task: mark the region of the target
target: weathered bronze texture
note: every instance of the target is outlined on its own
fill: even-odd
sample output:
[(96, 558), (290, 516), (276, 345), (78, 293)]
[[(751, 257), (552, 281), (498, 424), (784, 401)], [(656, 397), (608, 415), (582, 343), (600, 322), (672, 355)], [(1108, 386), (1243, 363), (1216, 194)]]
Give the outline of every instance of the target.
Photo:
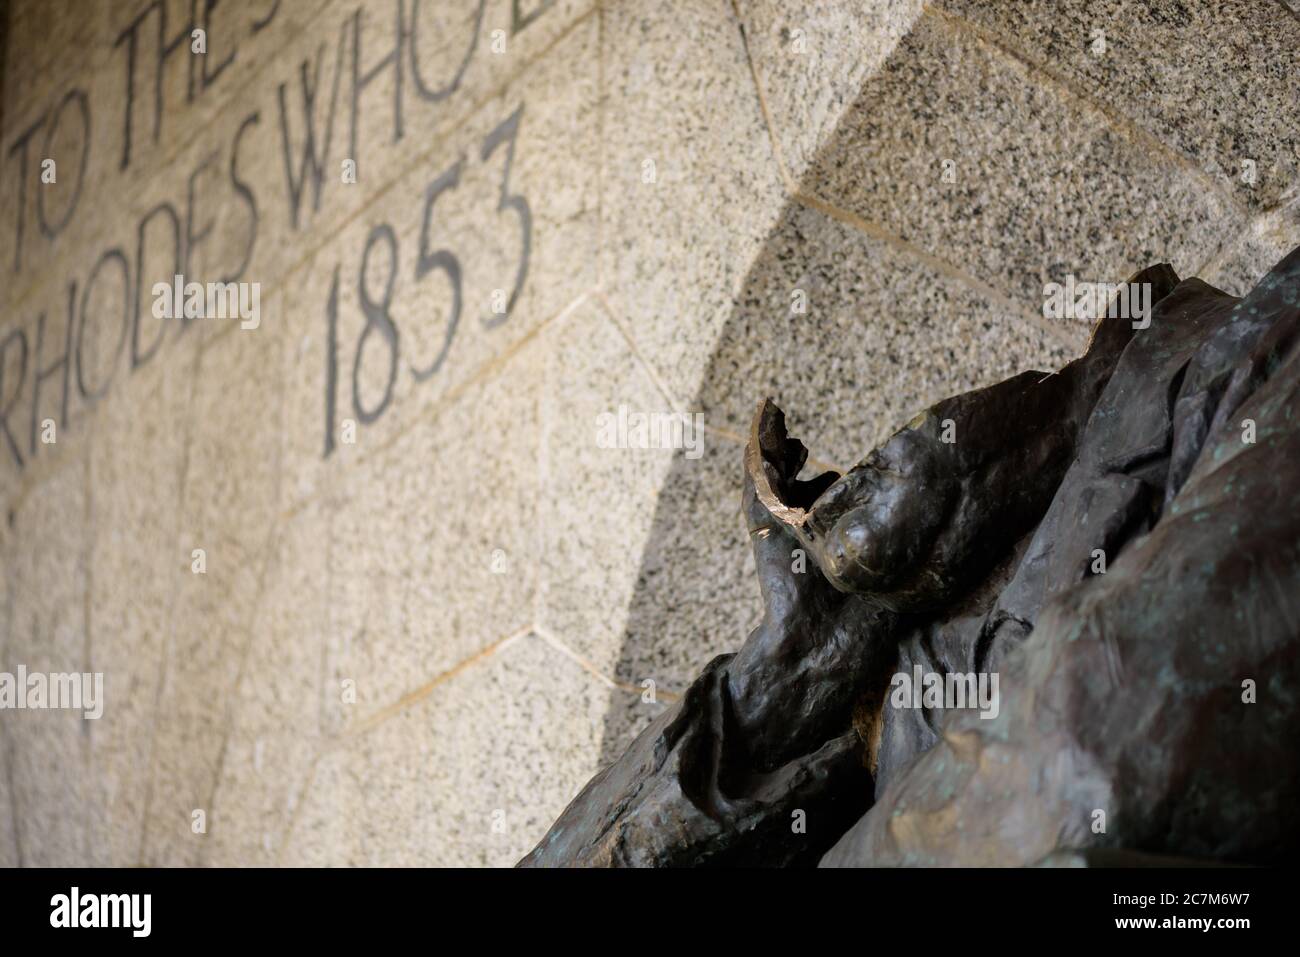
[[(682, 697), (576, 797), (523, 865), (1012, 865), (1135, 860), (1146, 854), (1253, 864), (1281, 860), (1297, 850), (1300, 775), (1295, 736), (1300, 724), (1300, 259), (1297, 248), (1241, 300), (1159, 264), (1129, 281), (1150, 284), (1153, 309), (1138, 320), (1111, 312), (1097, 324), (1086, 354), (1052, 375), (1036, 371), (936, 403), (847, 473), (799, 479), (807, 454), (771, 401), (759, 405), (745, 456), (743, 510), (752, 538), (766, 614), (738, 652), (713, 660)], [(909, 707), (895, 699), (896, 675), (997, 676), (997, 708)]]

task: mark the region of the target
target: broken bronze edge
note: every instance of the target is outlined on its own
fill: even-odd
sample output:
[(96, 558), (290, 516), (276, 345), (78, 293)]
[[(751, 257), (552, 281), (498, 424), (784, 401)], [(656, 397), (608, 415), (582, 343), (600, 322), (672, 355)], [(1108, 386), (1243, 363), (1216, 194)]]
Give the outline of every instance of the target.
[(782, 483), (794, 481), (807, 456), (807, 449), (799, 442), (787, 436), (783, 412), (777, 407), (770, 397), (765, 397), (759, 403), (752, 421), (749, 439), (745, 451), (745, 468), (754, 485), (756, 496), (773, 517), (801, 537), (806, 534), (805, 525), (808, 513), (802, 508), (786, 504), (772, 480), (774, 476)]

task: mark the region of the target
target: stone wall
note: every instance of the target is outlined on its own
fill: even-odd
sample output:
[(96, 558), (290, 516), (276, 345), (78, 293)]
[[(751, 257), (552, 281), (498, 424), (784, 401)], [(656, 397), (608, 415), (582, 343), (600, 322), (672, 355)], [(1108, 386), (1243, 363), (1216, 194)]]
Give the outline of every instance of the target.
[[(509, 864), (529, 849), (568, 800), (715, 655), (734, 649), (757, 620), (757, 586), (738, 510), (741, 440), (757, 399), (773, 394), (820, 463), (845, 467), (930, 401), (1031, 367), (1053, 370), (1085, 345), (1087, 322), (1043, 319), (1043, 286), (1056, 280), (1119, 281), (1155, 260), (1238, 293), (1300, 240), (1300, 17), (1281, 2), (964, 2), (729, 0), (10, 0), (5, 37), (0, 205), (0, 671), (103, 673), (103, 717), (67, 710), (0, 710), (0, 864)], [(678, 450), (601, 448), (597, 422), (619, 411), (703, 413), (702, 445)], [(258, 319), (157, 318), (155, 282), (255, 283)]]

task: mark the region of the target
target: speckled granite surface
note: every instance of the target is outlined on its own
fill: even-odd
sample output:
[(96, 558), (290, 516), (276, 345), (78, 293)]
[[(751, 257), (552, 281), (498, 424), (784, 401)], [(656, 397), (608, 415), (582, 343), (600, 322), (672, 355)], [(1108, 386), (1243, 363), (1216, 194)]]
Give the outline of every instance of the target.
[[(103, 671), (108, 702), (98, 724), (60, 712), (5, 714), (0, 724), (0, 864), (513, 863), (580, 789), (715, 654), (736, 648), (760, 611), (739, 505), (742, 433), (758, 398), (774, 395), (820, 462), (846, 467), (928, 402), (1029, 368), (1054, 370), (1084, 346), (1088, 322), (1042, 318), (1044, 284), (1065, 279), (1114, 283), (1156, 260), (1240, 293), (1300, 239), (1300, 17), (1281, 2), (971, 2), (731, 0), (426, 3), (408, 34), (401, 87), (388, 63), (396, 1), (302, 0), (254, 31), (257, 11), (233, 5), (209, 55), (232, 64), (188, 98), (185, 62), (169, 59), (156, 135), (153, 97), (139, 94), (125, 124), (119, 37), (148, 3), (12, 2), (4, 91), (4, 146), (66, 102), (55, 134), (34, 133), (28, 181), (7, 177), (0, 192), (1, 401), (22, 465), (0, 432), (0, 669)], [(150, 280), (172, 275), (171, 218), (192, 249), (181, 265), (208, 280), (236, 270), (262, 288), (261, 327), (172, 329), (150, 315)], [(604, 446), (597, 422), (619, 412), (702, 415), (696, 450)], [(373, 78), (355, 96), (346, 51), (356, 21)], [(38, 157), (59, 158), (57, 191), (37, 194)], [(79, 89), (94, 119), (82, 178)], [(311, 126), (320, 155), (319, 194), (304, 154)], [(56, 345), (70, 341), (66, 408)], [(56, 445), (35, 439), (44, 418), (58, 422)], [(208, 571), (192, 574), (191, 550), (202, 547)], [(309, 125), (302, 77), (315, 77)]]

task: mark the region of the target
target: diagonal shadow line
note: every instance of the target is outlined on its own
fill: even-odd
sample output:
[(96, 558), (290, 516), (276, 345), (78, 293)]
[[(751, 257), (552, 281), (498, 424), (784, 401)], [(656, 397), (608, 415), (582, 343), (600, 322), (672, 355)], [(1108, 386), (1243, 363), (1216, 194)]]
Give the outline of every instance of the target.
[[(852, 147), (852, 116), (872, 107), (873, 81), (888, 70), (908, 42), (906, 35), (877, 73), (867, 78), (797, 183), (742, 282), (688, 410), (704, 412), (705, 421), (744, 434), (754, 402), (769, 394), (785, 409), (796, 437), (838, 428), (839, 447), (809, 451), (832, 461), (854, 461), (932, 401), (1024, 371), (1024, 352), (1061, 366), (1074, 355), (1072, 334), (1045, 328), (1021, 315), (1005, 316), (1011, 298), (913, 248), (858, 229), (801, 197), (814, 194), (818, 171), (834, 164)], [(758, 587), (742, 570), (749, 547), (739, 513), (742, 467), (740, 448), (731, 448), (725, 473), (677, 454), (660, 490), (632, 596), (613, 678), (634, 686), (649, 676), (667, 688), (685, 684), (714, 654), (736, 650), (762, 615)], [(614, 696), (606, 713), (599, 763), (602, 768), (619, 758), (649, 717), (635, 695)], [(908, 292), (916, 295), (896, 316), (865, 315), (844, 275), (846, 242), (871, 266), (896, 264), (867, 279), (887, 304)], [(778, 302), (799, 284), (807, 284), (809, 299), (848, 313), (854, 325), (847, 329), (825, 328), (810, 314), (795, 316)], [(702, 509), (725, 509), (731, 521), (726, 542), (701, 541)], [(1025, 345), (1020, 356), (988, 356), (966, 340), (999, 334)], [(854, 380), (852, 362), (873, 349), (892, 377), (863, 382)], [(682, 595), (702, 595), (724, 611), (693, 616), (681, 614)], [(999, 315), (999, 331), (978, 316), (962, 329), (960, 311), (974, 304)], [(800, 414), (826, 410), (831, 423), (800, 422)], [(952, 367), (972, 358), (979, 382)], [(908, 289), (900, 274), (929, 277)], [(917, 338), (912, 354), (898, 339)], [(934, 290), (945, 281), (959, 291)], [(834, 381), (820, 378), (829, 366)]]
[[(709, 481), (697, 462), (677, 454), (661, 487), (628, 612), (613, 677), (617, 684), (634, 685), (658, 672), (665, 656), (674, 656), (676, 642), (666, 633), (676, 625), (686, 627), (685, 642), (689, 644), (694, 623), (664, 610), (677, 607), (682, 581), (709, 582), (718, 579), (718, 548), (696, 548), (691, 532), (698, 524), (691, 506), (698, 508), (701, 482)], [(708, 423), (725, 420), (734, 397), (728, 394), (728, 383), (741, 382), (752, 391), (763, 387), (731, 372), (749, 365), (748, 358), (763, 355), (772, 333), (761, 320), (766, 289), (785, 269), (789, 238), (819, 246), (835, 239), (845, 228), (823, 213), (810, 209), (798, 199), (798, 183), (792, 182), (780, 152), (780, 142), (764, 104), (764, 116), (781, 176), (789, 189), (782, 211), (747, 273), (724, 324), (689, 410), (702, 410)], [(598, 766), (602, 769), (620, 757), (650, 716), (637, 711), (641, 703), (637, 696), (613, 695), (606, 713)], [(757, 584), (745, 580), (746, 592), (712, 598), (713, 604), (751, 609), (748, 620), (727, 629), (734, 641), (721, 650), (734, 651), (762, 614)], [(723, 490), (731, 493), (728, 503), (717, 502), (732, 515), (736, 539), (746, 554), (750, 546), (739, 511), (743, 454), (738, 446), (724, 450), (735, 461)], [(733, 7), (758, 97), (762, 100), (762, 84), (753, 64), (740, 12)], [(835, 149), (839, 137), (838, 130), (829, 135), (819, 154)], [(780, 400), (783, 382), (767, 382), (767, 392)], [(692, 674), (713, 655), (688, 663)], [(744, 578), (742, 568), (739, 575), (727, 576), (733, 583)], [(756, 392), (743, 398), (746, 408)], [(810, 223), (820, 235), (807, 234)], [(670, 687), (678, 682), (662, 681)]]

